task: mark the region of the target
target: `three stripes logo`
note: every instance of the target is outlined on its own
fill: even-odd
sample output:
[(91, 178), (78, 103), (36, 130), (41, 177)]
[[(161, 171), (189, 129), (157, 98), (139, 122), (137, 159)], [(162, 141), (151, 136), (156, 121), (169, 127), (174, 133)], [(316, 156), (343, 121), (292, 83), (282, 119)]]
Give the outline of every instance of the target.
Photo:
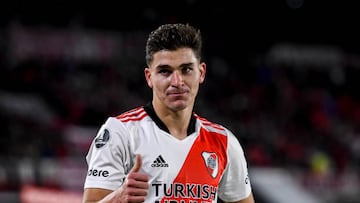
[(151, 167), (169, 167), (169, 166), (160, 154), (153, 162), (151, 165)]

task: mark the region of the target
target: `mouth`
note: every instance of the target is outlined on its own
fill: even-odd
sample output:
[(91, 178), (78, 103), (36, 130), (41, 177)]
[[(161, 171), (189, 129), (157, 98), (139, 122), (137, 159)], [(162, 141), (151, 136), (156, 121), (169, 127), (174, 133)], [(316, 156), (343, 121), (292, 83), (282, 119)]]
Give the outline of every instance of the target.
[(175, 92), (173, 93), (169, 93), (168, 96), (172, 96), (177, 97), (183, 96), (187, 93), (185, 92)]
[(169, 91), (167, 95), (169, 96), (176, 97), (181, 97), (186, 95), (187, 93), (187, 91)]

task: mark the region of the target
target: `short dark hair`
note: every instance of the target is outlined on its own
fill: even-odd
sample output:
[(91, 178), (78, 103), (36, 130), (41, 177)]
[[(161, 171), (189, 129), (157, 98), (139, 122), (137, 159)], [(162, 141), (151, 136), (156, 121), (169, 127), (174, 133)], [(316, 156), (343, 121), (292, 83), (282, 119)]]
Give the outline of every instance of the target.
[(174, 24), (165, 24), (160, 26), (149, 34), (146, 44), (146, 54), (145, 58), (148, 65), (152, 62), (154, 54), (159, 51), (164, 50), (175, 50), (181, 48), (191, 48), (198, 59), (201, 60), (202, 44), (202, 38), (200, 30), (188, 24), (176, 23)]

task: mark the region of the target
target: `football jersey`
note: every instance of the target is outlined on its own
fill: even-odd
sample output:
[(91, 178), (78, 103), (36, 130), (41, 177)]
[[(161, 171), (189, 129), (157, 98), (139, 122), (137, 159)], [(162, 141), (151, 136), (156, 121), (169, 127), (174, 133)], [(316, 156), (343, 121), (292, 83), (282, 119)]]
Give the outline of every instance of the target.
[(149, 175), (149, 191), (145, 202), (182, 203), (194, 203), (217, 202), (218, 197), (225, 201), (237, 201), (247, 197), (251, 191), (251, 186), (249, 181), (247, 165), (243, 150), (238, 140), (231, 131), (220, 125), (211, 122), (193, 113), (188, 130), (188, 136), (184, 139), (180, 140), (171, 135), (165, 125), (157, 116), (152, 106), (148, 105), (131, 110), (116, 117), (109, 117), (99, 130), (91, 145), (86, 158), (88, 166), (88, 172), (83, 188), (101, 188), (111, 190), (115, 190), (120, 187), (134, 164), (136, 154), (141, 154), (142, 164), (140, 171)]

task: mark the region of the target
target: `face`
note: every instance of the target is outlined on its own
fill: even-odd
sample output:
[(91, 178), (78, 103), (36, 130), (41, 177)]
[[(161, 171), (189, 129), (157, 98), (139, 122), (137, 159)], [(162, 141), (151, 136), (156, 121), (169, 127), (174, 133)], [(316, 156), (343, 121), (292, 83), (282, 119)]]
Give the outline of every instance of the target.
[(194, 102), (199, 89), (199, 85), (204, 81), (206, 69), (205, 63), (200, 63), (190, 48), (182, 48), (174, 51), (163, 50), (154, 54), (152, 64), (145, 69), (145, 75), (148, 85), (153, 91), (153, 101), (155, 107), (166, 108), (176, 112), (187, 108), (193, 108)]

